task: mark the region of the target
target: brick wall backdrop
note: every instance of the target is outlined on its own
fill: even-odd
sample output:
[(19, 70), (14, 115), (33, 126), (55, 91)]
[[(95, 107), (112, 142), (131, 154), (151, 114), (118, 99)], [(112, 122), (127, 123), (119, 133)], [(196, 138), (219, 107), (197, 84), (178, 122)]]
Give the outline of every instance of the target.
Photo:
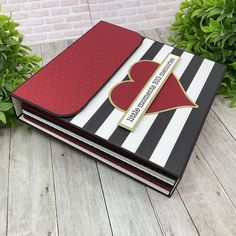
[(39, 43), (64, 39), (77, 38), (89, 29), (93, 25), (97, 23), (101, 19), (135, 30), (151, 28), (157, 28), (169, 26), (174, 20), (174, 16), (178, 9), (178, 6), (181, 0), (0, 0), (0, 4), (2, 5), (2, 12), (8, 13), (12, 11), (13, 19), (22, 25), (18, 28), (25, 36), (25, 41), (29, 44)]

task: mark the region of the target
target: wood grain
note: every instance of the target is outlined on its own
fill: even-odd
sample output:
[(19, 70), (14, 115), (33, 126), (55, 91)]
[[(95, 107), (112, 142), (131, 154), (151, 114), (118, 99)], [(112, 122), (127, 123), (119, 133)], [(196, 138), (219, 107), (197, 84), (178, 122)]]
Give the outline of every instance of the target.
[[(8, 235), (19, 235), (19, 231), (23, 235), (57, 235), (57, 230), (56, 215), (54, 197), (54, 190), (52, 172), (52, 168), (49, 138), (40, 132), (26, 125), (21, 125), (12, 131), (11, 145), (9, 175), (9, 195), (8, 218)], [(35, 45), (31, 47), (32, 53), (41, 56), (41, 50), (40, 45)]]
[(229, 101), (227, 100), (222, 96), (217, 96), (214, 101), (212, 108), (212, 109), (216, 114), (224, 125), (229, 131), (236, 141), (236, 108), (233, 108), (229, 107)]
[(52, 175), (49, 138), (37, 130), (26, 125), (22, 125), (17, 127), (12, 133), (11, 144), (11, 150), (9, 174), (9, 196), (8, 219), (8, 235), (57, 235), (57, 228), (55, 210), (54, 191)]
[(148, 30), (140, 30), (139, 33), (143, 36), (149, 38), (153, 40), (157, 40), (161, 42), (163, 42), (162, 39), (161, 39), (159, 34), (157, 34), (155, 29), (152, 29)]
[(205, 159), (200, 152), (198, 148), (195, 148), (188, 165), (185, 171), (183, 178), (178, 187), (179, 192), (194, 223), (197, 228), (200, 235), (236, 235), (236, 223), (235, 219), (236, 215), (236, 211), (233, 205), (229, 199), (227, 195), (209, 166)]
[(106, 165), (99, 162), (98, 167), (101, 179), (104, 195), (108, 210), (112, 228), (114, 235), (120, 236), (124, 235), (125, 236), (134, 235), (132, 236), (141, 235), (162, 235), (161, 229), (158, 222), (151, 205), (147, 194), (144, 185), (117, 171), (113, 169)]
[(59, 229), (59, 234), (62, 235), (111, 235), (111, 231), (108, 217), (100, 183), (97, 171), (96, 162), (91, 158), (77, 150), (68, 146), (57, 140), (52, 140), (52, 152), (55, 183), (57, 206), (57, 210)]
[(158, 217), (162, 227), (165, 234), (166, 235), (173, 236), (171, 235), (187, 236), (198, 235), (198, 233), (195, 227), (191, 218), (188, 213), (187, 209), (186, 209), (182, 200), (178, 192), (179, 191), (175, 191), (171, 198), (167, 198), (167, 197), (150, 188), (146, 187), (147, 189), (148, 195), (149, 195), (153, 206)]
[(8, 193), (8, 177), (9, 161), (10, 141), (10, 129), (6, 129), (0, 128), (0, 178), (0, 235), (5, 235), (6, 233), (7, 223)]
[(54, 42), (46, 44), (42, 44), (41, 47), (42, 56), (43, 60), (43, 66), (44, 66), (48, 63), (64, 50), (68, 47), (68, 44), (66, 40), (62, 40), (64, 41), (59, 41), (55, 43)]
[(171, 32), (169, 28), (160, 28), (158, 29), (154, 29), (154, 33), (155, 31), (156, 35), (160, 35), (158, 36), (160, 37), (162, 42), (168, 44), (169, 44), (169, 43), (168, 39), (169, 35), (173, 35), (173, 34), (172, 30)]
[(211, 111), (209, 114), (200, 136), (197, 144), (212, 170), (217, 177), (220, 182), (235, 206), (236, 206), (236, 190), (235, 186), (236, 174), (236, 142), (218, 118), (215, 113)]

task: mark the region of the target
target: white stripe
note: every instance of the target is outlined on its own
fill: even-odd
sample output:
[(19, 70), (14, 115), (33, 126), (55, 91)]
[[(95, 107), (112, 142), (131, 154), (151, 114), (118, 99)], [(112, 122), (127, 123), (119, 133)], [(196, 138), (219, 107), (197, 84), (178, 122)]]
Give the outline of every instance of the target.
[[(117, 128), (119, 121), (123, 115), (124, 113), (119, 110), (115, 108), (105, 121), (103, 123), (97, 131), (96, 134), (101, 137), (107, 139), (108, 139), (115, 130)], [(173, 47), (167, 46), (169, 45), (164, 45), (154, 58), (153, 61), (160, 63), (163, 61), (167, 54), (173, 50)]]
[[(146, 135), (150, 128), (153, 123), (158, 115), (147, 115), (145, 116), (144, 116), (140, 123), (134, 131), (130, 133), (122, 145), (123, 148), (127, 149), (132, 152), (136, 152), (137, 149)], [(192, 58), (193, 58), (193, 54), (192, 54), (185, 52), (181, 55), (179, 62), (175, 68), (173, 72), (177, 79), (181, 79), (180, 78), (189, 64)]]
[(115, 108), (110, 114), (107, 118), (99, 128), (96, 133), (99, 136), (103, 138), (108, 139), (117, 127), (118, 125), (118, 123), (124, 113), (121, 111)]
[(80, 127), (83, 127), (87, 122), (94, 114), (97, 110), (105, 101), (108, 97), (109, 92), (112, 87), (124, 79), (130, 66), (137, 61), (139, 61), (152, 45), (155, 41), (148, 39), (144, 39), (142, 43), (139, 47), (133, 54), (115, 74), (105, 85), (89, 103), (71, 120), (71, 123), (76, 125)]
[[(168, 125), (159, 142), (157, 146), (151, 156), (150, 160), (155, 163), (159, 165), (164, 167), (175, 144), (193, 108), (178, 108)], [(204, 60), (189, 87), (187, 91), (188, 96), (195, 102), (200, 94), (214, 65), (214, 62), (208, 60)]]

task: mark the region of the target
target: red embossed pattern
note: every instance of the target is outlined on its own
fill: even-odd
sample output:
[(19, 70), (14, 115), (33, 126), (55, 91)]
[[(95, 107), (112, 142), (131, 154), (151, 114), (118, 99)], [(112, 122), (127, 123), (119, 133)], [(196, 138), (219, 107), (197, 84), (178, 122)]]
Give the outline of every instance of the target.
[[(139, 93), (143, 87), (153, 74), (157, 68), (158, 68), (159, 64), (153, 61), (140, 61), (132, 66), (130, 70), (130, 74), (131, 80), (120, 83), (112, 89), (110, 98), (113, 104), (119, 108), (126, 111), (132, 103)], [(182, 87), (173, 74), (171, 74), (148, 109), (146, 113), (151, 113), (160, 112), (177, 108), (178, 107), (197, 107), (186, 95)]]
[(101, 21), (83, 36), (47, 65), (16, 90), (12, 95), (25, 100), (54, 114), (60, 116), (68, 116), (74, 114), (80, 110), (108, 80), (111, 76), (124, 62), (142, 42), (142, 38), (139, 34), (109, 23)]

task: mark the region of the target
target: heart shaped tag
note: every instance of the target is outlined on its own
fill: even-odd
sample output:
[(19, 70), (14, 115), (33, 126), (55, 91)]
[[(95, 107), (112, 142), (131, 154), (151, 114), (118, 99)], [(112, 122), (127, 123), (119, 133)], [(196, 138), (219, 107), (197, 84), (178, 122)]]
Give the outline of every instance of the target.
[[(110, 102), (118, 109), (126, 112), (132, 103), (136, 98), (147, 82), (160, 65), (156, 62), (148, 60), (141, 60), (131, 66), (128, 73), (129, 77), (129, 80), (123, 81), (114, 86), (111, 90), (109, 96)], [(178, 79), (172, 73), (170, 75), (147, 110), (145, 114), (149, 114), (158, 113), (182, 107), (198, 107), (187, 95)]]

